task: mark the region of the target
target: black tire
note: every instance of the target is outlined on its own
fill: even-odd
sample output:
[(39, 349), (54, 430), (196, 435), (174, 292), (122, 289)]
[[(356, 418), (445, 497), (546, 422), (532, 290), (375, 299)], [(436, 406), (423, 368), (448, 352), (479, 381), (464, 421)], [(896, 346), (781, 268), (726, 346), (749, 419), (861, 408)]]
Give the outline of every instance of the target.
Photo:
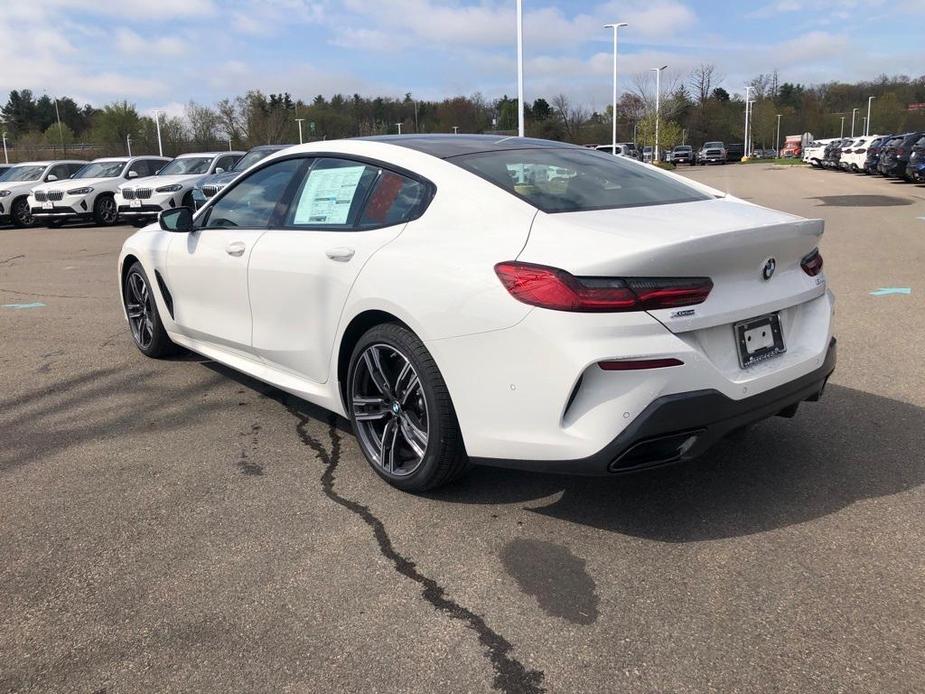
[(118, 220), (118, 210), (113, 196), (104, 194), (98, 196), (94, 202), (93, 211), (93, 216), (95, 223), (99, 226), (111, 226), (116, 224)]
[[(387, 323), (373, 327), (363, 335), (356, 345), (351, 358), (346, 386), (347, 407), (360, 448), (375, 472), (391, 485), (408, 492), (423, 492), (446, 484), (460, 477), (469, 465), (453, 404), (445, 382), (431, 355), (419, 338), (403, 325)], [(416, 455), (405, 427), (406, 418), (413, 418), (418, 424), (426, 424), (426, 433), (416, 425), (414, 430), (427, 435), (423, 453)], [(380, 462), (376, 449), (383, 452), (389, 426), (393, 427), (388, 465)], [(401, 390), (405, 363), (412, 369), (409, 380), (417, 376), (417, 382)], [(385, 388), (380, 387), (370, 368), (372, 359), (376, 359), (379, 375), (384, 376)], [(381, 439), (377, 440), (377, 425), (382, 427)], [(410, 460), (402, 460), (402, 453), (410, 455)], [(376, 353), (382, 358), (370, 357)]]
[(27, 197), (22, 197), (13, 201), (10, 210), (11, 221), (14, 226), (20, 228), (28, 228), (36, 225), (35, 220), (31, 212)]
[[(140, 262), (134, 262), (125, 274), (122, 289), (123, 306), (127, 315), (132, 336), (137, 348), (145, 355), (152, 358), (160, 358), (176, 354), (180, 348), (171, 341), (164, 328), (158, 311), (151, 284)], [(140, 278), (144, 291), (140, 290), (136, 278)]]

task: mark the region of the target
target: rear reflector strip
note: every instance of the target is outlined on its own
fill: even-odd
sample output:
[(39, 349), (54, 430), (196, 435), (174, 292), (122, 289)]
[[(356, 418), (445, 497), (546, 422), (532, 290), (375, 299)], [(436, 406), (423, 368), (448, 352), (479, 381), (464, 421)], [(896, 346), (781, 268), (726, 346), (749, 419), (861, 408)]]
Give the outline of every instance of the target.
[(665, 368), (683, 365), (683, 361), (673, 358), (666, 358), (662, 359), (634, 360), (625, 360), (603, 361), (597, 364), (602, 370), (609, 371), (626, 371), (650, 369)]

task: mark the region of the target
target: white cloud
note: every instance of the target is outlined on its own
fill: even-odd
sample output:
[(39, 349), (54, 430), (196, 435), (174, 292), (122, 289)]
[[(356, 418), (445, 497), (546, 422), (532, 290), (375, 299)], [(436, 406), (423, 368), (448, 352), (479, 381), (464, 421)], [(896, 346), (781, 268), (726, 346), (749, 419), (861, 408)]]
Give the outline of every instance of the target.
[(183, 55), (188, 52), (189, 44), (180, 38), (175, 36), (163, 37), (145, 37), (125, 27), (116, 30), (115, 39), (117, 49), (123, 53), (148, 60), (153, 56), (161, 56), (170, 57)]

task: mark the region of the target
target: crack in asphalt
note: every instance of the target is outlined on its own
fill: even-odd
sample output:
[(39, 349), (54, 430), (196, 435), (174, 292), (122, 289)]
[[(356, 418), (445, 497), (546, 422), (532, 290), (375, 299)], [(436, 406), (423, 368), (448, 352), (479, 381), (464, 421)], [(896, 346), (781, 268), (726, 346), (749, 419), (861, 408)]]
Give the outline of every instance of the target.
[(1, 260), (0, 261), (0, 265), (4, 265), (5, 264), (10, 263), (15, 260), (24, 258), (27, 257), (23, 254), (18, 255), (14, 256)]
[(543, 686), (544, 674), (541, 670), (529, 670), (511, 654), (513, 647), (510, 642), (487, 625), (484, 618), (448, 597), (445, 589), (434, 580), (421, 573), (414, 562), (397, 551), (384, 524), (367, 506), (339, 494), (335, 488), (335, 472), (340, 460), (341, 438), (336, 428), (336, 418), (329, 419), (330, 451), (306, 430), (312, 418), (287, 405), (287, 409), (298, 421), (296, 431), (301, 441), (313, 451), (324, 467), (321, 479), (322, 491), (330, 500), (354, 513), (372, 529), (382, 555), (391, 562), (398, 573), (422, 586), (422, 597), (436, 609), (454, 619), (464, 622), (467, 627), (476, 633), (495, 672), (493, 687), (507, 694), (539, 694), (546, 691)]

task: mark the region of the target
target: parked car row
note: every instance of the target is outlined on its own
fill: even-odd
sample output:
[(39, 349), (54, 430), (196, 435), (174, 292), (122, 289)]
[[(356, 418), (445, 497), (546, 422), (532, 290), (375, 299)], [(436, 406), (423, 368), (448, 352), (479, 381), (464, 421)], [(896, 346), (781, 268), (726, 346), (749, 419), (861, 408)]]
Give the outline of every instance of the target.
[(196, 209), (242, 172), (270, 154), (291, 145), (267, 145), (256, 147), (249, 151), (226, 151), (183, 154), (173, 159), (157, 156), (109, 157), (90, 161), (68, 160), (38, 161), (15, 164), (0, 172), (0, 223), (21, 227), (42, 225), (56, 227), (69, 222), (91, 221), (100, 226), (114, 225), (121, 220), (141, 225), (154, 219), (162, 211), (184, 206)]
[(876, 174), (891, 178), (898, 178), (911, 182), (925, 182), (925, 132), (908, 132), (905, 133), (829, 139), (812, 142), (804, 151), (803, 160), (814, 167), (859, 173)]

